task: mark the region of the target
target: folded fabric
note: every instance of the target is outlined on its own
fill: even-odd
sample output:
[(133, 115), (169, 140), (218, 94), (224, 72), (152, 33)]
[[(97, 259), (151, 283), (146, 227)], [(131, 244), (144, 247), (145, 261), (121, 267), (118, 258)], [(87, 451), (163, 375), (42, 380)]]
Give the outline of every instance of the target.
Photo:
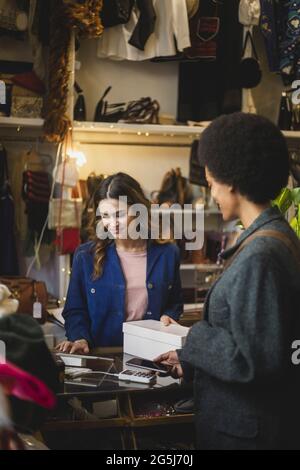
[(29, 171), (30, 170), (23, 172), (23, 197), (25, 201), (28, 200), (44, 203), (48, 203), (49, 201), (51, 191), (50, 182), (50, 176), (47, 172)]
[(5, 300), (9, 298), (11, 295), (11, 293), (7, 286), (3, 284), (0, 284), (0, 304)]
[(56, 401), (55, 395), (53, 393), (44, 383), (35, 377), (10, 363), (6, 363), (4, 364), (0, 364), (0, 383), (4, 388), (7, 395), (11, 395), (23, 400), (33, 402), (46, 409), (51, 409), (55, 407)]
[(9, 314), (15, 313), (18, 309), (19, 303), (17, 299), (9, 298), (11, 297), (11, 293), (7, 286), (3, 284), (0, 284), (0, 317), (4, 315)]
[(45, 88), (44, 84), (37, 76), (34, 71), (30, 71), (30, 72), (21, 73), (16, 75), (11, 79), (13, 83), (17, 85), (41, 95), (45, 93)]

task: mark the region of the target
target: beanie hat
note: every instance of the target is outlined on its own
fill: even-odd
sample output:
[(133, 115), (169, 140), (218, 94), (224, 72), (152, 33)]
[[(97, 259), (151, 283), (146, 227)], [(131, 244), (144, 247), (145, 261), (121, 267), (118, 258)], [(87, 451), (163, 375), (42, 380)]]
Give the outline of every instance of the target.
[[(48, 348), (44, 339), (43, 331), (35, 319), (27, 315), (21, 314), (4, 315), (0, 319), (0, 340), (4, 342), (6, 350), (6, 360), (34, 376), (46, 384), (51, 391), (57, 392), (59, 388), (58, 368)], [(10, 397), (13, 422), (22, 430), (31, 431), (38, 429), (46, 417), (46, 411), (42, 408), (34, 403), (22, 401), (14, 397)]]

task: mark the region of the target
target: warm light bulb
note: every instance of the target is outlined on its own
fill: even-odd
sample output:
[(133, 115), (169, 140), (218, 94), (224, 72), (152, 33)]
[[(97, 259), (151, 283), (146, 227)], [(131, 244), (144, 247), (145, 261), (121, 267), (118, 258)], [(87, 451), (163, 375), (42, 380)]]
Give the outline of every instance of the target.
[(75, 150), (70, 150), (67, 152), (69, 157), (72, 158), (76, 159), (76, 164), (79, 168), (80, 167), (84, 166), (87, 162), (87, 160), (85, 155), (83, 152)]

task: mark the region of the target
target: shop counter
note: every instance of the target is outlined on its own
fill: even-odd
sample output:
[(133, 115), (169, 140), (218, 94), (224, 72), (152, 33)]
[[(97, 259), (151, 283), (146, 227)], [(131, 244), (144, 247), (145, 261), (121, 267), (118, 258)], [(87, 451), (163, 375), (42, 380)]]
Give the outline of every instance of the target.
[[(183, 383), (170, 377), (158, 377), (157, 382), (151, 385), (139, 383), (121, 381), (116, 377), (105, 374), (101, 375), (98, 387), (65, 384), (63, 390), (57, 395), (58, 403), (57, 409), (43, 427), (42, 432), (46, 444), (51, 448), (65, 448), (100, 449), (107, 448), (124, 449), (160, 449), (165, 448), (192, 449), (194, 444), (194, 436), (192, 392), (192, 385)], [(124, 354), (117, 349), (113, 349), (98, 350), (99, 356), (103, 357), (108, 356), (114, 359), (114, 363), (118, 372), (125, 368), (136, 370), (124, 364), (131, 356)]]

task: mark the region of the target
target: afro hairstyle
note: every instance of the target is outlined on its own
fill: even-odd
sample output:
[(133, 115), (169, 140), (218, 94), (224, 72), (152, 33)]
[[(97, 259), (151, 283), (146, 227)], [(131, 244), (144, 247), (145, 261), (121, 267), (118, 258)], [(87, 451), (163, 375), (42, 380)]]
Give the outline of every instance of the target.
[(252, 202), (259, 204), (264, 204), (277, 197), (283, 187), (287, 184), (289, 173), (289, 154), (285, 138), (277, 126), (267, 119), (257, 115), (238, 112), (222, 116), (214, 120), (202, 134), (199, 142), (198, 153), (200, 164), (206, 167), (216, 181), (232, 186), (242, 195)]

